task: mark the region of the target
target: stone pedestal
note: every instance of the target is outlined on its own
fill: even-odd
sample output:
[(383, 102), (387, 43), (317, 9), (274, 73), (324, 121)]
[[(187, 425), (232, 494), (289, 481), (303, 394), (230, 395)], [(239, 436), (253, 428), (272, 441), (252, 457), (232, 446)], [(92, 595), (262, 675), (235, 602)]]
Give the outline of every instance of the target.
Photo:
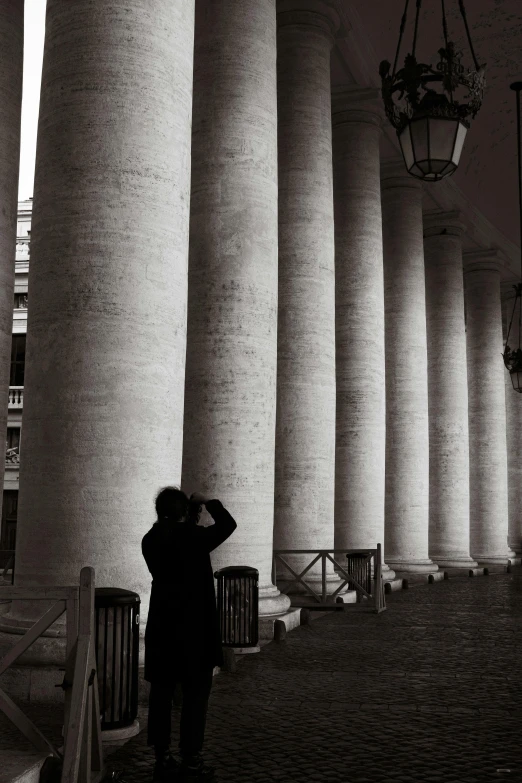
[[(158, 0), (151, 9), (139, 0), (68, 2), (48, 0), (36, 166), (31, 255), (31, 305), (28, 325), (23, 424), (24, 428), (17, 527), (16, 585), (76, 585), (84, 565), (94, 566), (97, 585), (127, 588), (141, 595), (143, 622), (147, 614), (150, 577), (141, 553), (141, 539), (155, 519), (154, 497), (160, 486), (180, 480), (181, 472), (189, 208), (194, 0)], [(46, 607), (14, 607), (11, 618), (41, 615)], [(55, 642), (49, 637), (39, 646)]]
[[(379, 158), (382, 112), (379, 90), (346, 87), (333, 90), (333, 132), (336, 280), (337, 424), (336, 434), (335, 548), (375, 548), (377, 543), (384, 544), (385, 440), (385, 379), (383, 261)], [(393, 579), (393, 572), (383, 563), (383, 579)]]
[(22, 88), (24, 21), (24, 0), (5, 0), (0, 5), (0, 197), (2, 207), (0, 211), (0, 453), (1, 465), (5, 464), (5, 448), (13, 322), (14, 282), (15, 275), (14, 254), (16, 243), (20, 146), (20, 135)]
[(278, 250), (276, 14), (275, 0), (230, 0), (225, 3), (201, 0), (196, 18), (192, 168), (187, 350), (182, 485), (188, 493), (197, 490), (220, 498), (239, 524), (232, 537), (211, 556), (214, 570), (230, 565), (247, 565), (259, 569), (260, 615), (284, 614), (291, 601), (271, 583), (273, 528), (277, 342)]
[[(386, 489), (385, 509), (387, 562), (399, 573), (429, 573), (439, 570), (429, 557), (428, 533), (429, 523), (429, 453), (425, 282), (423, 245), (422, 194), (420, 182), (407, 173), (402, 160), (383, 161), (381, 176), (383, 220), (385, 328), (386, 344)], [(374, 362), (378, 372), (380, 363)]]
[(506, 564), (511, 553), (508, 547), (508, 497), (505, 394), (504, 376), (500, 282), (501, 261), (494, 249), (464, 254), (469, 414), (471, 555), (481, 564)]
[[(279, 260), (277, 396), (275, 469), (274, 549), (333, 549), (334, 541), (335, 427), (335, 340), (334, 217), (333, 212), (330, 53), (339, 21), (330, 3), (284, 0), (278, 3), (278, 84)], [(302, 571), (314, 556), (286, 555), (293, 570)], [(339, 579), (328, 562), (327, 580), (332, 591), (338, 587)], [(321, 582), (320, 563), (307, 572), (311, 582)]]
[[(522, 394), (516, 391), (513, 387), (509, 372), (504, 368), (506, 412), (506, 431), (508, 474), (508, 545), (517, 555), (518, 560), (522, 554), (522, 439), (519, 435), (522, 431)], [(515, 293), (511, 287), (503, 302), (504, 340), (507, 336), (507, 332), (513, 313), (513, 309)], [(519, 345), (519, 312), (520, 302), (517, 302), (509, 336), (509, 344), (512, 349), (517, 349)], [(514, 559), (510, 557), (512, 564)]]
[(464, 229), (459, 213), (430, 212), (424, 215), (424, 244), (426, 288), (429, 425), (429, 555), (441, 567), (468, 568), (478, 566), (470, 555), (468, 399), (461, 234)]

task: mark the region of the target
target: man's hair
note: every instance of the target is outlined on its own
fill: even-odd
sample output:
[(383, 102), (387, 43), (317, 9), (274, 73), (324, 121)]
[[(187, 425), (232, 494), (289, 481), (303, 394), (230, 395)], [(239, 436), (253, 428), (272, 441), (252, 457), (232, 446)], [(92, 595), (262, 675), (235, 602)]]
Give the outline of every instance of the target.
[(188, 515), (189, 509), (189, 500), (186, 494), (177, 487), (168, 486), (163, 488), (156, 497), (155, 502), (156, 511), (158, 519), (167, 518), (177, 521)]

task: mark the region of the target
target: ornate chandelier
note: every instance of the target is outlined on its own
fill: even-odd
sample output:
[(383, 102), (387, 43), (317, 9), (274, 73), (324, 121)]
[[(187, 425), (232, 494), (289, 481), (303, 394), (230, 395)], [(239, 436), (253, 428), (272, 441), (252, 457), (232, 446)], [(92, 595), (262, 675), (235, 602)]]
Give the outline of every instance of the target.
[[(474, 119), (481, 105), (485, 83), (485, 65), (479, 66), (472, 44), (463, 0), (459, 0), (459, 8), (463, 19), (475, 70), (467, 70), (461, 63), (463, 52), (457, 51), (454, 44), (448, 38), (445, 4), (442, 0), (442, 29), (445, 45), (437, 51), (441, 60), (434, 66), (416, 61), (416, 48), (419, 18), (422, 0), (416, 0), (416, 15), (411, 53), (406, 54), (403, 68), (397, 71), (397, 64), (407, 18), (409, 0), (406, 0), (393, 68), (390, 73), (391, 64), (385, 60), (380, 63), (379, 72), (382, 82), (382, 95), (387, 117), (396, 129), (407, 170), (412, 175), (425, 181), (437, 181), (451, 175), (457, 168), (466, 134), (470, 126), (470, 117)], [(435, 85), (442, 89), (434, 90)]]
[[(503, 358), (506, 369), (510, 372), (511, 379), (514, 390), (518, 392), (522, 392), (522, 349), (521, 345), (522, 333), (522, 283), (513, 286), (516, 293), (514, 301), (513, 308), (506, 339), (506, 344), (503, 354)], [(518, 171), (519, 199), (519, 205), (521, 240), (522, 243), (522, 162), (521, 139), (520, 94), (522, 87), (522, 82), (515, 82), (509, 86), (516, 92), (517, 129)], [(518, 305), (518, 346), (514, 348), (510, 348), (509, 341), (511, 330), (517, 307)]]

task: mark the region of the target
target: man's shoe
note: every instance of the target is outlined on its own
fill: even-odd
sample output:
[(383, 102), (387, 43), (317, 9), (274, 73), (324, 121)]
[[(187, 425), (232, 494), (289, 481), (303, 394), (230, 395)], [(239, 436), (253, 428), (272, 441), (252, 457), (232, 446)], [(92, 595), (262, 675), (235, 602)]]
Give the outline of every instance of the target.
[(178, 775), (180, 767), (180, 763), (170, 754), (161, 760), (157, 760), (154, 767), (153, 778), (153, 783), (171, 783), (178, 779)]
[(215, 778), (215, 768), (204, 763), (201, 755), (191, 757), (182, 759), (179, 769), (179, 781), (183, 783), (198, 783), (201, 781), (213, 781)]

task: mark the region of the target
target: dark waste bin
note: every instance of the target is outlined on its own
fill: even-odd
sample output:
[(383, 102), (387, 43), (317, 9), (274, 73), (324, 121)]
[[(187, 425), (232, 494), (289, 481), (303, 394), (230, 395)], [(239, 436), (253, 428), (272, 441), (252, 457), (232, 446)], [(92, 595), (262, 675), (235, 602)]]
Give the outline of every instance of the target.
[(214, 575), (217, 580), (217, 609), (223, 647), (234, 648), (257, 648), (259, 639), (258, 620), (258, 583), (259, 573), (257, 569), (246, 566), (231, 566), (216, 571)]
[(132, 725), (137, 716), (138, 708), (138, 674), (140, 597), (136, 593), (118, 588), (95, 588), (95, 631), (96, 659), (99, 691), (101, 730), (109, 730), (122, 728)]
[[(372, 583), (371, 560), (366, 553), (350, 553), (346, 555), (347, 559), (347, 572), (365, 589), (368, 594), (372, 595)], [(361, 591), (352, 584), (347, 587), (352, 589), (356, 588), (360, 600), (362, 597)]]

